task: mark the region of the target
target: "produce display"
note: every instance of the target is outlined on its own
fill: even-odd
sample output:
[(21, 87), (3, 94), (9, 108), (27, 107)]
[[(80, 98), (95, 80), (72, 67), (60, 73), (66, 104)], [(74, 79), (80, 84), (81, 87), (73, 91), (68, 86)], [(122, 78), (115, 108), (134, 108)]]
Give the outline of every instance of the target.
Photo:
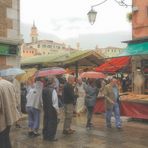
[(148, 103), (148, 95), (140, 94), (135, 94), (130, 92), (128, 93), (121, 93), (120, 96), (121, 101), (128, 101), (135, 102)]

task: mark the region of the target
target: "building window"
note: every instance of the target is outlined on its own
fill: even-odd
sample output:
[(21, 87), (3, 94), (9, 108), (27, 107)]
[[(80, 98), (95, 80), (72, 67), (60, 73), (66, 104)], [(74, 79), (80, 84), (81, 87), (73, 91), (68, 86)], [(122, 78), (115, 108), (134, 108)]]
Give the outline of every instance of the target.
[(46, 48), (46, 45), (42, 45), (43, 48)]
[(40, 48), (40, 45), (38, 45), (38, 48)]

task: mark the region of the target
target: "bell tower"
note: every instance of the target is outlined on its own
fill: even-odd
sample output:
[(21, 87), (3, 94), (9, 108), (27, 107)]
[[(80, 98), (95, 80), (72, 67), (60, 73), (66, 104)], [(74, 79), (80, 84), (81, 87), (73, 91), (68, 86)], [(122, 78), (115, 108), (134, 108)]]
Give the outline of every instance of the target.
[(38, 31), (36, 25), (35, 27), (35, 22), (33, 22), (33, 25), (31, 29), (31, 35), (30, 33), (31, 39), (31, 40), (33, 43), (38, 41)]

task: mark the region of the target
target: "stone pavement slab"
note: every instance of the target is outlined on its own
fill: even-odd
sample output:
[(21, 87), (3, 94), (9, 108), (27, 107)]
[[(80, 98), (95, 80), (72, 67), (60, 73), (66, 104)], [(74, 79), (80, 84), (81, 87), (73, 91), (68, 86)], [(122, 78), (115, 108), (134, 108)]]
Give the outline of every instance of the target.
[[(51, 142), (43, 141), (42, 136), (42, 135), (39, 136), (35, 138), (29, 138), (27, 135), (27, 120), (25, 119), (21, 121), (22, 128), (18, 128), (12, 127), (11, 132), (11, 140), (13, 147), (14, 148), (147, 148), (148, 146), (148, 124), (144, 123), (141, 122), (141, 123), (133, 121), (127, 122), (123, 122), (123, 129), (119, 130), (114, 127), (110, 129), (106, 129), (105, 124), (104, 115), (98, 114), (100, 115), (94, 115), (93, 121), (94, 125), (94, 128), (88, 131), (85, 127), (86, 119), (86, 115), (83, 115), (79, 117), (75, 117), (73, 120), (73, 125), (72, 127), (77, 130), (76, 131), (73, 135), (63, 135), (62, 132), (63, 122), (63, 118), (62, 116), (59, 126), (58, 124), (57, 137), (59, 140), (56, 142)], [(42, 127), (41, 125), (40, 133), (42, 133)]]

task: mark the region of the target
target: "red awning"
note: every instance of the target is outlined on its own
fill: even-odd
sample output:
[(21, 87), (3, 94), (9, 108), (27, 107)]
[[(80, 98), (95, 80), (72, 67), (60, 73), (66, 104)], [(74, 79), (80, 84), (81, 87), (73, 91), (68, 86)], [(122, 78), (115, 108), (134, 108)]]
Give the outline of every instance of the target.
[(96, 68), (96, 71), (99, 72), (107, 72), (112, 73), (116, 72), (125, 67), (129, 64), (131, 58), (129, 57), (120, 57), (118, 58), (114, 58), (108, 61), (107, 61), (103, 64)]

